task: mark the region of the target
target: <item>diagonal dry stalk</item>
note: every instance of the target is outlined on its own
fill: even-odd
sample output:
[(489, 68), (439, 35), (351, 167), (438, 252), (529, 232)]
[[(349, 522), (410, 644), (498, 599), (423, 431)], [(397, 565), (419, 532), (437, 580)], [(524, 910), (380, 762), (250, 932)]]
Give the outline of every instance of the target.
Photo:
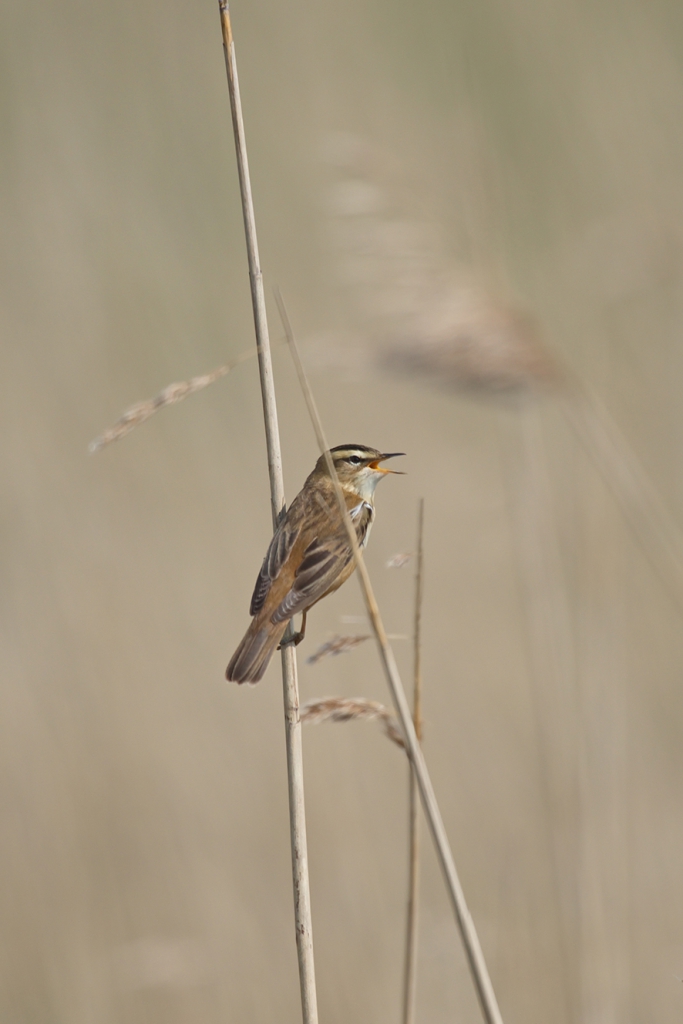
[[(219, 0), (219, 7), (244, 221), (264, 416), (273, 523), (275, 529), (285, 510), (285, 499), (278, 422), (263, 282), (261, 273), (234, 45), (227, 0)], [(299, 717), (299, 699), (295, 648), (287, 644), (282, 650), (283, 688), (290, 816), (290, 826), (296, 939), (299, 969), (303, 1024), (318, 1024), (313, 948), (305, 816), (301, 721)]]
[(287, 338), (321, 453), (325, 455), (327, 467), (335, 487), (337, 499), (353, 554), (369, 618), (377, 641), (380, 658), (407, 744), (409, 754), (417, 780), (424, 809), (450, 897), (474, 984), (486, 1024), (504, 1024), (502, 1019), (474, 923), (469, 911), (455, 865), (447, 835), (427, 766), (417, 737), (395, 659), (385, 631), (366, 566), (356, 538), (355, 528), (349, 516), (314, 399), (301, 361), (281, 295), (276, 291), (276, 298)]
[[(407, 909), (403, 1004), (403, 1024), (413, 1024), (415, 1017), (416, 982), (417, 976), (419, 874), (419, 801), (416, 775), (411, 766), (409, 781), (409, 885)], [(423, 557), (424, 499), (420, 499), (418, 514), (417, 559), (415, 586), (414, 627), (414, 677), (413, 722), (418, 742), (422, 741), (422, 721), (421, 698), (422, 694), (421, 659), (421, 635), (424, 567)]]

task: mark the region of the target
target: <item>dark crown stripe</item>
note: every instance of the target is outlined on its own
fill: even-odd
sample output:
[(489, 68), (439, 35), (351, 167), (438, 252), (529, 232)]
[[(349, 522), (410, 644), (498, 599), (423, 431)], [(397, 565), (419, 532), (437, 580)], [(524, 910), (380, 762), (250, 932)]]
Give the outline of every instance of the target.
[(346, 451), (353, 451), (364, 452), (368, 454), (374, 454), (376, 450), (360, 444), (343, 444), (330, 449), (331, 454)]

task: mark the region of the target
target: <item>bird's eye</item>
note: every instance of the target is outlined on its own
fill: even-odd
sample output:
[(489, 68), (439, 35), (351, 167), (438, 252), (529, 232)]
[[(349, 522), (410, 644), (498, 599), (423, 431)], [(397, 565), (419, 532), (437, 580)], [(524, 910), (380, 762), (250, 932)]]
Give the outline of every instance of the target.
[(361, 464), (361, 458), (357, 455), (353, 455), (349, 457), (347, 461), (351, 464), (356, 466)]

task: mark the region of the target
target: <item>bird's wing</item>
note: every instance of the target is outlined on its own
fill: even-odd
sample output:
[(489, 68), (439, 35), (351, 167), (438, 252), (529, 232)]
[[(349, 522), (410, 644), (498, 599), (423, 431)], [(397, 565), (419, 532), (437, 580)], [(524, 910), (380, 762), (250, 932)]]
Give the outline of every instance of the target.
[(282, 520), (271, 541), (256, 581), (250, 604), (250, 615), (255, 616), (262, 608), (272, 584), (288, 558), (299, 534), (299, 524), (289, 515)]
[[(314, 603), (328, 591), (348, 564), (353, 555), (345, 528), (340, 522), (338, 530), (323, 540), (315, 537), (304, 551), (302, 560), (296, 571), (293, 584), (271, 617), (271, 622), (276, 623), (288, 620)], [(359, 544), (362, 545), (375, 512), (369, 504), (362, 503), (349, 511), (356, 528)]]

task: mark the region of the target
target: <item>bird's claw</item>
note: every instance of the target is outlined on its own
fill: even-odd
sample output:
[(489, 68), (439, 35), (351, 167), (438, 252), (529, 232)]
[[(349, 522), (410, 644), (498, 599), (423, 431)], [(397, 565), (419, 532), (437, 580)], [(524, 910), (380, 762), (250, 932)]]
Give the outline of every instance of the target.
[(278, 646), (277, 650), (281, 650), (289, 646), (297, 646), (304, 638), (304, 633), (300, 631), (287, 638), (283, 639)]

